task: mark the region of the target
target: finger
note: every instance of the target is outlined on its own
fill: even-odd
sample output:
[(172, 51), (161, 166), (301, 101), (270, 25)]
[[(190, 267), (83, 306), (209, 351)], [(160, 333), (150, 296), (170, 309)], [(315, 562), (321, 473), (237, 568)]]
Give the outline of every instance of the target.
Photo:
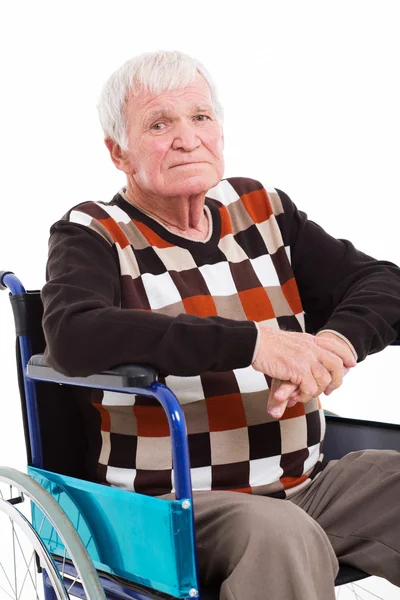
[(287, 408), (290, 408), (296, 405), (297, 404), (297, 400), (292, 398), (289, 398), (287, 405)]
[[(288, 398), (293, 389), (287, 390), (287, 388), (285, 392), (286, 383), (278, 379), (273, 378), (271, 384), (267, 407), (268, 413), (273, 417), (279, 419), (283, 414), (286, 408)], [(283, 393), (279, 391), (283, 385)], [(295, 384), (289, 384), (293, 386)]]
[[(331, 383), (327, 388), (324, 393), (328, 396), (329, 395), (333, 392), (336, 388), (333, 387)], [(343, 369), (343, 373), (342, 374), (343, 378), (348, 374), (349, 370), (349, 369), (344, 367)]]
[(273, 397), (277, 400), (281, 402), (289, 399), (292, 394), (296, 391), (298, 387), (297, 384), (294, 384), (290, 382), (281, 382), (280, 384), (274, 392)]
[(331, 380), (326, 387), (328, 387), (329, 383), (331, 383), (335, 390), (342, 384), (343, 380), (343, 362), (338, 356), (331, 352), (327, 350), (321, 350), (321, 353), (318, 357), (320, 362), (330, 374)]
[(342, 343), (331, 338), (329, 338), (322, 336), (315, 336), (315, 342), (319, 347), (329, 351), (333, 353), (341, 359), (345, 367), (350, 368), (354, 367), (357, 363), (355, 358), (349, 347)]
[[(328, 386), (332, 383), (332, 373), (322, 364), (317, 362), (311, 365), (311, 372), (314, 379), (317, 384), (316, 396), (317, 396), (326, 390)], [(341, 363), (340, 359), (337, 359), (339, 364)], [(333, 374), (336, 378), (336, 371)]]
[(313, 398), (318, 395), (318, 387), (317, 383), (312, 375), (309, 374), (304, 377), (299, 386), (300, 390), (300, 402), (305, 403), (309, 402)]

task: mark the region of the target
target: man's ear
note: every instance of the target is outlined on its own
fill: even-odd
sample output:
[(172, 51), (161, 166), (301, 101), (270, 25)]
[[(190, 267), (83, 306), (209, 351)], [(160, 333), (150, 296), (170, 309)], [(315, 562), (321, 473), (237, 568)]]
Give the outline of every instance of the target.
[(127, 151), (121, 149), (120, 145), (115, 141), (108, 138), (104, 140), (107, 148), (110, 154), (111, 159), (116, 167), (118, 169), (122, 171), (127, 174), (132, 174), (132, 167), (131, 160)]

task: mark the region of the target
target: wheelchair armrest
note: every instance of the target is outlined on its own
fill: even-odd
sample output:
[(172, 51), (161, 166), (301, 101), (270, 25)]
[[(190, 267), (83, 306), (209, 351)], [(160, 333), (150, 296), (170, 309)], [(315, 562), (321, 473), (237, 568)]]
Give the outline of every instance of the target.
[(69, 385), (74, 385), (102, 389), (124, 390), (126, 388), (140, 388), (149, 386), (157, 380), (157, 373), (152, 367), (145, 365), (135, 365), (129, 364), (119, 365), (103, 372), (83, 377), (69, 377), (57, 371), (48, 365), (45, 360), (43, 354), (38, 354), (31, 357), (27, 365), (26, 373), (29, 378), (34, 380), (45, 381)]

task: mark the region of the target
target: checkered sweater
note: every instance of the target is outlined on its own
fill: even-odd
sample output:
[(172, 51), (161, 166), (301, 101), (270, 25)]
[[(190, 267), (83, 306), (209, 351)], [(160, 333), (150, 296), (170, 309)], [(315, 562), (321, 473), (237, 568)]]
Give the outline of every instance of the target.
[[(281, 420), (272, 419), (267, 412), (268, 378), (250, 368), (257, 338), (255, 322), (263, 322), (274, 328), (303, 331), (303, 307), (308, 331), (331, 329), (351, 342), (360, 360), (390, 344), (398, 335), (400, 315), (400, 270), (390, 262), (376, 260), (357, 250), (348, 240), (335, 240), (297, 208), (284, 193), (264, 189), (260, 183), (249, 179), (233, 178), (222, 182), (208, 193), (205, 204), (211, 226), (208, 240), (196, 242), (171, 232), (118, 195), (109, 203), (91, 202), (78, 205), (52, 227), (47, 268), (47, 282), (42, 291), (47, 358), (53, 367), (71, 376), (87, 375), (124, 363), (152, 364), (181, 401), (187, 422), (193, 485), (195, 490), (226, 489), (285, 497), (308, 485), (321, 467), (321, 442), (324, 436), (324, 418), (317, 399), (288, 409)], [(170, 492), (173, 488), (171, 448), (166, 417), (157, 402), (141, 396), (92, 392), (92, 405), (83, 402), (82, 416), (86, 421), (89, 439), (88, 467), (93, 477), (110, 484), (154, 495)]]
[[(207, 194), (205, 207), (212, 225), (209, 238), (205, 242), (189, 240), (157, 227), (156, 231), (145, 218), (120, 196), (108, 204), (98, 202), (81, 204), (69, 213), (69, 221), (89, 228), (102, 236), (117, 252), (120, 271), (123, 307), (176, 317), (183, 313), (205, 317), (222, 317), (238, 321), (255, 321), (273, 327), (300, 331), (304, 329), (303, 310), (290, 263), (290, 252), (283, 242), (277, 219), (283, 212), (281, 200), (275, 190), (266, 191), (258, 182), (246, 179), (224, 180)], [(164, 379), (182, 404), (187, 423), (193, 490), (232, 490), (283, 497), (304, 487), (318, 470), (325, 427), (323, 413), (317, 398), (305, 405), (299, 403), (287, 410), (281, 420), (273, 419), (267, 412), (269, 378), (248, 366), (222, 372), (205, 371), (188, 377), (168, 375)], [(107, 391), (94, 402), (101, 415), (102, 444), (98, 468), (99, 477), (110, 484), (148, 494), (162, 494), (173, 490), (171, 444), (167, 419), (157, 402), (142, 396), (131, 396)]]

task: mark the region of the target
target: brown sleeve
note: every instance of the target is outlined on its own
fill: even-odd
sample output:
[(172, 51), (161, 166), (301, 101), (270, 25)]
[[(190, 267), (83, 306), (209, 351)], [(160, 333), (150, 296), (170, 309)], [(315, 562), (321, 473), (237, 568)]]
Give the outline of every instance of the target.
[(317, 224), (307, 218), (306, 214), (298, 210), (286, 194), (278, 190), (285, 213), (278, 216), (285, 243), (291, 247), (292, 266), (305, 313), (308, 330), (314, 333), (321, 329), (330, 329), (343, 335), (354, 347), (360, 362), (369, 354), (380, 351), (397, 338), (399, 334), (400, 314), (400, 269), (393, 263), (376, 259), (356, 249), (352, 243), (346, 240), (333, 238)]
[(116, 365), (128, 363), (150, 364), (161, 373), (182, 376), (191, 376), (207, 371), (225, 371), (250, 365), (256, 342), (257, 330), (253, 321), (238, 321), (217, 317), (204, 318), (185, 314), (174, 317), (138, 310), (120, 308), (120, 283), (118, 262), (113, 248), (97, 234), (86, 227), (61, 221), (52, 226), (47, 267), (47, 282), (42, 291), (44, 310), (43, 326), (47, 343), (46, 354), (53, 367), (70, 376), (82, 376), (101, 371)]

